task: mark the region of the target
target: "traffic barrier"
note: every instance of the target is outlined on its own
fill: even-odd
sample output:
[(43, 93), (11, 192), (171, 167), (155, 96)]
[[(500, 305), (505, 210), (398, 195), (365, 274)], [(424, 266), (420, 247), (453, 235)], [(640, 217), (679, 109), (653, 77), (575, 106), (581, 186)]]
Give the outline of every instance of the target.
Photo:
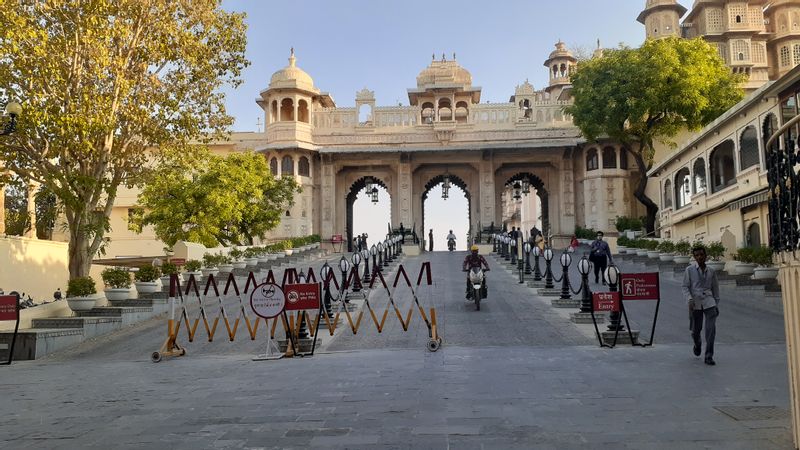
[[(321, 322), (333, 337), (343, 312), (351, 331), (355, 336), (362, 327), (363, 307), (355, 315), (345, 306), (345, 299), (350, 287), (366, 288), (355, 266), (340, 284), (332, 269), (319, 283), (312, 268), (308, 269), (305, 281), (324, 287), (325, 295), (330, 295), (331, 286), (335, 286), (337, 294), (333, 300), (339, 305), (334, 315), (329, 313), (319, 299), (316, 314), (309, 313), (307, 309), (295, 310), (287, 314), (285, 307), (274, 317), (265, 318), (253, 310), (252, 300), (255, 290), (267, 286), (276, 286), (282, 291), (289, 286), (296, 286), (300, 278), (296, 268), (285, 269), (280, 286), (276, 284), (274, 273), (270, 269), (260, 284), (252, 271), (248, 274), (244, 289), (240, 290), (234, 275), (229, 274), (221, 295), (217, 279), (212, 275), (208, 276), (202, 294), (193, 274), (183, 287), (177, 275), (172, 275), (170, 281), (170, 295), (171, 308), (167, 337), (159, 350), (152, 353), (151, 360), (158, 363), (164, 356), (184, 356), (187, 350), (177, 342), (181, 328), (185, 328), (188, 342), (193, 342), (198, 335), (198, 327), (202, 321), (208, 343), (214, 341), (221, 318), (229, 341), (235, 341), (239, 328), (243, 323), (249, 339), (256, 340), (261, 322), (268, 331), (269, 346), (274, 346), (275, 334), (279, 321), (288, 340), (286, 357), (299, 353), (296, 342), (302, 325), (307, 323), (309, 335), (315, 339), (311, 352), (302, 354), (313, 355)], [(402, 263), (398, 268), (390, 287), (381, 271), (374, 269), (364, 299), (364, 304), (378, 333), (385, 329), (387, 317), (392, 308), (404, 332), (408, 331), (414, 311), (418, 311), (429, 332), (428, 351), (438, 351), (442, 342), (438, 327), (435, 308), (430, 306), (427, 315), (417, 292), (420, 286), (432, 284), (431, 266), (429, 262), (423, 262), (414, 287)], [(395, 300), (395, 294), (401, 279), (411, 291), (412, 302), (408, 311), (404, 316)], [(377, 311), (370, 301), (370, 294), (379, 280), (388, 298), (388, 304), (382, 313)], [(235, 316), (230, 316), (222, 299), (230, 293), (237, 299)], [(197, 300), (198, 311), (190, 317), (189, 301)], [(218, 308), (217, 314), (212, 318), (207, 310)], [(249, 304), (249, 308), (244, 305), (247, 300)]]

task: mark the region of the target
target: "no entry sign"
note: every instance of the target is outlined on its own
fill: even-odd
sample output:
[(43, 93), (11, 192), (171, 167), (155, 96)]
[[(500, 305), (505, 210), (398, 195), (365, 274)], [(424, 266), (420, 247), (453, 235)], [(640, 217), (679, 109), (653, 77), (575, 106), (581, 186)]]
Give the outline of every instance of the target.
[(279, 315), (283, 312), (285, 305), (285, 296), (280, 286), (269, 283), (264, 283), (256, 287), (252, 292), (250, 298), (251, 307), (255, 314), (263, 318), (268, 319), (273, 318)]
[(597, 292), (593, 294), (593, 306), (595, 312), (609, 311), (614, 312), (620, 312), (620, 297), (618, 292)]
[(631, 274), (621, 274), (621, 292), (623, 300), (659, 300), (659, 280), (658, 273), (633, 273)]
[(0, 320), (5, 321), (11, 320), (12, 321), (16, 321), (18, 318), (19, 311), (18, 313), (17, 299), (16, 296), (8, 295), (0, 296)]
[(316, 309), (320, 309), (320, 291), (319, 284), (315, 283), (305, 283), (303, 284), (294, 284), (285, 286), (286, 305), (285, 307), (286, 311)]

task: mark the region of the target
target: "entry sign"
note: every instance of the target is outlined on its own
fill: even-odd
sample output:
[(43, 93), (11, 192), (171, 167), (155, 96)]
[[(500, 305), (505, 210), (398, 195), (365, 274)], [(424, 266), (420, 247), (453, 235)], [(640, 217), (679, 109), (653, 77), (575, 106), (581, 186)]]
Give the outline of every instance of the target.
[(593, 294), (593, 306), (595, 312), (601, 312), (605, 311), (620, 312), (620, 297), (619, 292), (597, 292)]
[(250, 305), (255, 314), (263, 318), (268, 319), (276, 317), (282, 313), (286, 304), (284, 293), (281, 288), (277, 285), (269, 283), (264, 283), (255, 287), (250, 296)]
[(2, 295), (0, 298), (0, 321), (14, 321), (18, 320), (18, 311), (17, 300), (16, 296), (8, 295)]
[(631, 273), (629, 274), (621, 274), (621, 293), (624, 300), (660, 300), (658, 273)]
[(286, 311), (320, 309), (320, 291), (319, 284), (315, 283), (305, 283), (303, 284), (293, 284), (285, 286), (286, 306)]

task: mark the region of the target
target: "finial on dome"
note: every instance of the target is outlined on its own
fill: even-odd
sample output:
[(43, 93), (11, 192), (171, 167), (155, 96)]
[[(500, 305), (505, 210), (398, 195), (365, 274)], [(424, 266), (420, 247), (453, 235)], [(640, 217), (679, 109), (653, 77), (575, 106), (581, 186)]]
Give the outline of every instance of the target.
[(456, 54), (457, 53), (453, 52), (453, 59), (455, 62), (456, 58)]
[(296, 59), (294, 53), (294, 49), (292, 46), (290, 50), (289, 65), (291, 67), (295, 67), (296, 65)]
[(600, 49), (601, 47), (600, 40), (598, 37), (597, 42), (597, 49)]
[(435, 53), (432, 53), (432, 61), (435, 61)]
[(444, 53), (442, 53), (442, 60), (440, 61), (445, 62), (446, 60), (446, 58)]

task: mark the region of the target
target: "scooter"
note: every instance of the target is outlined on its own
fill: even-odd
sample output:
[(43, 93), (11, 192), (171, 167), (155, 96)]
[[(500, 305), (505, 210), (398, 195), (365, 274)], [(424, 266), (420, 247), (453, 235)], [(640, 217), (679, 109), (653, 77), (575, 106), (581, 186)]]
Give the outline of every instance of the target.
[(448, 239), (448, 250), (450, 251), (454, 251), (455, 249), (455, 239)]
[(483, 269), (478, 267), (474, 267), (470, 269), (469, 276), (469, 281), (473, 289), (472, 294), (472, 298), (476, 306), (476, 310), (480, 311), (480, 303), (483, 296), (483, 284), (485, 275)]

